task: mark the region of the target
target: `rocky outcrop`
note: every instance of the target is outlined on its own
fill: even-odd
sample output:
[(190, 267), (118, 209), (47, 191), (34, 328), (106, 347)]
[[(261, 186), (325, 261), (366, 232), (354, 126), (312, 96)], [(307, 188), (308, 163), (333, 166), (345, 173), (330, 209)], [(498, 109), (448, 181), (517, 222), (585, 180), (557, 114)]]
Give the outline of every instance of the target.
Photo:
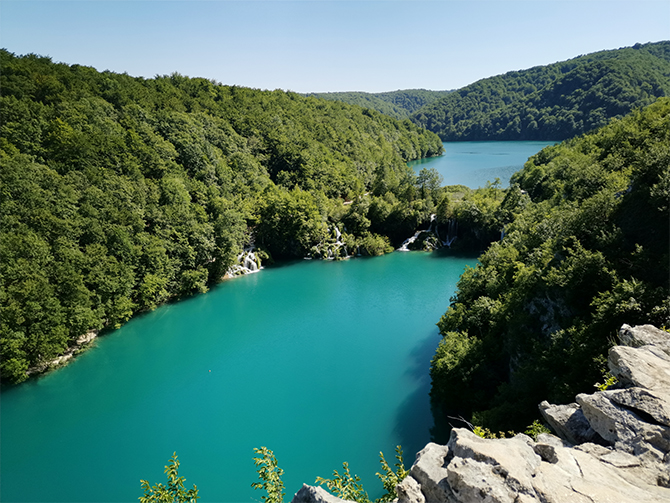
[(611, 372), (619, 381), (618, 388), (577, 395), (575, 404), (563, 405), (540, 404), (540, 411), (557, 435), (541, 434), (536, 441), (523, 434), (501, 439), (483, 439), (466, 429), (454, 429), (446, 446), (430, 443), (420, 452), (408, 475), (397, 487), (398, 503), (602, 503), (658, 503), (670, 501), (670, 334), (649, 325), (634, 327), (624, 325), (620, 332), (621, 345), (610, 349), (608, 364)]

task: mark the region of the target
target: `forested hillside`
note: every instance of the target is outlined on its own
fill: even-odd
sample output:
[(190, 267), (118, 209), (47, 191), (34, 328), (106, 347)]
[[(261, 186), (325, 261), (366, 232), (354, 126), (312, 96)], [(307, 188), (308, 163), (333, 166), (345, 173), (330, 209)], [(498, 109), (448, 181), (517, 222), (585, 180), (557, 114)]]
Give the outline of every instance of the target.
[(306, 95), (323, 99), (348, 103), (375, 110), (395, 118), (403, 119), (408, 117), (423, 107), (436, 101), (450, 93), (452, 91), (433, 91), (422, 89), (414, 89), (410, 90), (401, 90), (381, 93), (349, 92), (311, 93)]
[(505, 238), (489, 247), (476, 267), (467, 269), (459, 281), (457, 293), (449, 309), (438, 324), (443, 337), (431, 364), (433, 402), (446, 414), (472, 417), (475, 422), (500, 430), (521, 429), (538, 416), (537, 403), (546, 399), (553, 403), (569, 403), (577, 392), (593, 392), (593, 384), (603, 381), (607, 350), (616, 341), (617, 329), (624, 323), (670, 326), (670, 233), (670, 99), (662, 98), (655, 103), (597, 131), (547, 148), (531, 158), (513, 178), (509, 196), (516, 192), (514, 209), (505, 228)]
[(445, 141), (490, 140), (563, 140), (603, 126), (613, 117), (621, 117), (636, 108), (646, 106), (659, 97), (670, 95), (670, 41), (664, 41), (590, 54), (566, 61), (505, 74), (481, 80), (454, 92), (416, 112), (411, 118), (413, 122), (437, 133)]
[[(177, 75), (140, 79), (77, 65), (55, 64), (50, 59), (31, 55), (18, 57), (4, 50), (0, 51), (0, 185), (0, 367), (3, 380), (22, 381), (29, 367), (51, 360), (87, 330), (118, 326), (138, 311), (151, 309), (170, 298), (202, 291), (222, 277), (254, 234), (257, 247), (276, 258), (316, 255), (340, 227), (350, 251), (373, 254), (389, 250), (389, 237), (372, 233), (376, 229), (410, 229), (427, 220), (436, 202), (424, 192), (406, 161), (442, 152), (440, 139), (407, 121), (400, 122), (374, 111), (279, 91), (269, 92), (221, 85), (208, 80)], [(370, 204), (385, 211), (367, 214)]]

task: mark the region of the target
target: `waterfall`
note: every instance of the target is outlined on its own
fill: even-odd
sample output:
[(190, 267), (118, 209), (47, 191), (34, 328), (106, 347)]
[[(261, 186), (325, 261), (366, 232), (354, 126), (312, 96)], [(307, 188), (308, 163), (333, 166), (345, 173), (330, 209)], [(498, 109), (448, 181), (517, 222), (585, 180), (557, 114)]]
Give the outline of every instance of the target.
[(421, 233), (432, 233), (436, 235), (438, 234), (432, 230), (434, 225), (436, 225), (437, 218), (435, 214), (430, 214), (430, 223), (428, 228), (424, 230), (417, 230), (414, 235), (406, 239), (402, 244), (396, 251), (409, 251), (409, 245), (415, 242)]
[(427, 232), (432, 232), (436, 234), (437, 236), (437, 215), (435, 214), (431, 214), (430, 217), (430, 224), (428, 228)]
[(415, 242), (419, 235), (423, 232), (426, 232), (423, 230), (419, 230), (411, 237), (406, 239), (402, 244), (396, 251), (404, 251), (402, 252), (410, 251), (408, 247), (411, 244)]
[(237, 263), (233, 265), (226, 271), (226, 275), (223, 277), (232, 277), (254, 273), (259, 271), (264, 268), (260, 264), (260, 260), (255, 253), (255, 247), (252, 241), (251, 245), (244, 247), (243, 251), (237, 257)]
[(457, 220), (454, 218), (449, 219), (447, 237), (445, 241), (442, 241), (443, 245), (450, 248), (453, 242), (456, 240), (457, 236), (458, 227)]
[[(312, 248), (312, 255), (327, 260), (332, 260), (349, 257), (348, 251), (345, 244), (342, 240), (342, 234), (338, 227), (334, 226), (331, 231), (329, 228), (329, 236)], [(311, 255), (304, 258), (309, 259), (313, 258)], [(343, 254), (339, 252), (342, 250)]]

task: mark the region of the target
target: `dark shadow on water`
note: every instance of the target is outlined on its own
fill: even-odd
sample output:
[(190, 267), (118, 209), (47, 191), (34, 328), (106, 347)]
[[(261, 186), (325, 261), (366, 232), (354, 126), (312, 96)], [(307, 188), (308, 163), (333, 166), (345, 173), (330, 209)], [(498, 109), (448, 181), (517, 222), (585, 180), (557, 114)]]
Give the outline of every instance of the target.
[[(398, 409), (396, 414), (394, 430), (403, 449), (405, 465), (408, 469), (414, 461), (415, 454), (424, 447), (427, 442), (431, 441), (431, 435), (434, 425), (433, 416), (431, 412), (429, 396), (431, 381), (429, 372), (430, 368), (430, 363), (440, 339), (439, 330), (435, 329), (425, 336), (410, 354), (410, 364), (406, 372), (407, 377), (417, 383), (416, 390), (404, 400)], [(391, 466), (392, 453), (384, 453)]]
[(429, 253), (429, 257), (435, 259), (454, 258), (467, 259), (471, 259), (476, 260), (480, 256), (481, 252), (476, 252), (465, 250), (452, 249), (445, 247), (433, 251)]
[(304, 262), (307, 259), (288, 259), (284, 260), (280, 259), (281, 260), (274, 261), (270, 263), (263, 264), (263, 269), (277, 269), (286, 267)]
[[(397, 435), (404, 454), (405, 467), (409, 468), (414, 461), (416, 453), (425, 447), (428, 442), (433, 442), (444, 445), (448, 442), (453, 427), (467, 427), (466, 421), (455, 418), (447, 418), (439, 407), (434, 407), (430, 398), (431, 381), (430, 376), (430, 362), (441, 339), (437, 327), (431, 334), (424, 338), (410, 354), (411, 362), (406, 373), (408, 377), (418, 383), (416, 390), (399, 406), (396, 414), (394, 430)], [(392, 453), (385, 453), (386, 459), (390, 462)]]

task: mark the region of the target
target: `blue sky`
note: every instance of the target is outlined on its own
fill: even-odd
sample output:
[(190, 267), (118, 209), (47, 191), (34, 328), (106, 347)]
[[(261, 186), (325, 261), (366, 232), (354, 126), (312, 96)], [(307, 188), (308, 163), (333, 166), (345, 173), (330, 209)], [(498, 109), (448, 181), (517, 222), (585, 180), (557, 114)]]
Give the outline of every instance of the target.
[(455, 89), (485, 77), (551, 63), (600, 50), (670, 39), (670, 0), (567, 0), (483, 1), (475, 0), (393, 1), (190, 1), (100, 1), (96, 0), (62, 1), (0, 0), (0, 45), (16, 54), (34, 53), (49, 56), (55, 61), (147, 77), (178, 72), (185, 75), (204, 77), (223, 83), (266, 89), (287, 89), (299, 92), (356, 91), (377, 92), (412, 88)]

